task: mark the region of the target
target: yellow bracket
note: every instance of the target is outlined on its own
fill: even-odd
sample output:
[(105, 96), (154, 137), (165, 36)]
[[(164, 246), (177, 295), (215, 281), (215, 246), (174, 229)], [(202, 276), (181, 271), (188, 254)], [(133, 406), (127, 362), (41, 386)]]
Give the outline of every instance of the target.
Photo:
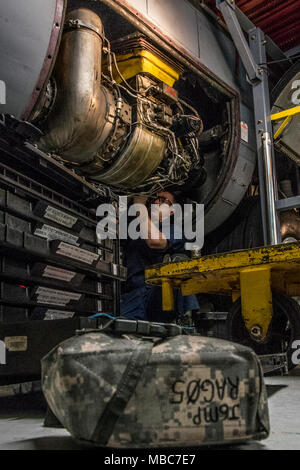
[(292, 120), (292, 117), (290, 116), (288, 116), (277, 130), (274, 135), (274, 140), (275, 140), (281, 135), (283, 131), (291, 120)]
[[(150, 74), (167, 84), (168, 86), (173, 87), (175, 81), (179, 79), (179, 71), (175, 70), (158, 57), (156, 54), (144, 49), (140, 50), (137, 49), (132, 52), (125, 54), (120, 54), (116, 56), (118, 67), (125, 80), (127, 80), (141, 73), (145, 73)], [(121, 83), (122, 80), (113, 64), (113, 74), (117, 83)], [(104, 71), (107, 73), (107, 63), (103, 62)]]
[(292, 108), (290, 108), (288, 109), (278, 113), (271, 115), (271, 120), (274, 121), (278, 121), (283, 119), (287, 117), (292, 117), (296, 115), (300, 114), (300, 106), (296, 106)]
[(174, 309), (174, 302), (173, 287), (172, 283), (168, 280), (163, 279), (162, 282), (162, 307), (163, 311), (173, 311)]
[(241, 302), (242, 304), (242, 313), (246, 327), (255, 340), (263, 340), (266, 336), (273, 314), (271, 284), (271, 271), (269, 266), (264, 266), (262, 267), (257, 267), (244, 269), (240, 271)]
[(292, 117), (300, 114), (300, 106), (295, 106), (295, 107), (287, 109), (287, 110), (271, 115), (271, 121), (275, 121), (273, 122), (284, 120), (284, 121), (274, 134), (274, 140), (278, 139), (278, 138), (291, 120), (292, 120)]

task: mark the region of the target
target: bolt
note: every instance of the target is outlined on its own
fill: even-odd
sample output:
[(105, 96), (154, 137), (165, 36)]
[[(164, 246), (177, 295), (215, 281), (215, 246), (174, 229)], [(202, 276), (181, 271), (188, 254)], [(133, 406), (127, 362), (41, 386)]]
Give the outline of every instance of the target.
[(258, 325), (254, 325), (251, 329), (251, 335), (256, 338), (262, 337), (261, 336), (262, 332), (262, 328)]
[(257, 123), (257, 124), (261, 124), (262, 122), (262, 120), (258, 120)]
[(267, 43), (267, 40), (263, 40), (262, 43), (264, 45), (268, 44)]
[(252, 35), (251, 38), (251, 40), (255, 40), (256, 39), (256, 35)]

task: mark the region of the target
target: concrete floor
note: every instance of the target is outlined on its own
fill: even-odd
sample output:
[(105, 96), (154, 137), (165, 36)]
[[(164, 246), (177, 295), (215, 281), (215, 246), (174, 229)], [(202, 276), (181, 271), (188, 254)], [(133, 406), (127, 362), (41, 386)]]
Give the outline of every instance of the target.
[[(0, 450), (80, 450), (81, 448), (71, 437), (65, 429), (42, 427), (45, 413), (45, 403), (41, 394), (37, 392), (20, 396), (5, 396), (5, 388), (0, 387)], [(267, 385), (271, 426), (271, 433), (268, 439), (259, 442), (251, 441), (244, 445), (232, 446), (226, 446), (226, 449), (243, 450), (300, 450), (300, 406), (299, 401), (300, 379), (300, 370), (299, 366), (287, 376), (266, 377), (265, 381)], [(111, 456), (111, 450), (104, 449), (106, 454)], [(127, 456), (131, 451), (127, 450)]]

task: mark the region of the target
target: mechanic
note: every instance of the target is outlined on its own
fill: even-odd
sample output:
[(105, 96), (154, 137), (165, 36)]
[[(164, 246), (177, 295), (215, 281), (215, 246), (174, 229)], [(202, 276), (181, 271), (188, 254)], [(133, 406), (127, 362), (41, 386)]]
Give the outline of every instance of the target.
[[(143, 196), (135, 196), (133, 203), (146, 205), (147, 210), (137, 214), (142, 218), (141, 231), (144, 226), (144, 237), (135, 240), (129, 239), (122, 241), (123, 263), (127, 268), (127, 278), (121, 299), (121, 316), (130, 319), (160, 322), (173, 322), (176, 318), (199, 308), (198, 300), (195, 295), (184, 296), (176, 289), (174, 293), (175, 308), (173, 312), (166, 312), (162, 310), (162, 295), (160, 286), (153, 286), (145, 284), (145, 268), (158, 263), (162, 263), (166, 255), (186, 255), (185, 246), (186, 238), (175, 238), (174, 227), (174, 218), (177, 202), (173, 193), (164, 191), (150, 198)], [(163, 221), (170, 217), (170, 232), (167, 236), (163, 233), (164, 229)]]

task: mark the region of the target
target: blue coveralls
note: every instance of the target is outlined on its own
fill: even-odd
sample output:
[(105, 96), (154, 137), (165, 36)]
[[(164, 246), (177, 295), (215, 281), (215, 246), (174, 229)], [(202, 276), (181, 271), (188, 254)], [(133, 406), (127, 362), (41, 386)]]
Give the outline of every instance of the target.
[(184, 247), (186, 239), (174, 239), (174, 228), (171, 224), (170, 232), (170, 236), (167, 240), (167, 246), (163, 249), (153, 249), (148, 247), (145, 240), (141, 239), (133, 240), (129, 239), (122, 242), (123, 258), (124, 265), (127, 266), (127, 280), (123, 289), (123, 293), (121, 299), (121, 308), (120, 312), (121, 316), (131, 319), (161, 322), (171, 322), (179, 315), (191, 310), (199, 309), (199, 305), (196, 296), (192, 295), (186, 296), (182, 296), (179, 290), (175, 290), (175, 305), (174, 312), (166, 312), (162, 311), (162, 302), (161, 287), (157, 286), (152, 286), (145, 284), (145, 268), (158, 263), (162, 263), (163, 259), (166, 254), (172, 255), (181, 253), (186, 254)]

